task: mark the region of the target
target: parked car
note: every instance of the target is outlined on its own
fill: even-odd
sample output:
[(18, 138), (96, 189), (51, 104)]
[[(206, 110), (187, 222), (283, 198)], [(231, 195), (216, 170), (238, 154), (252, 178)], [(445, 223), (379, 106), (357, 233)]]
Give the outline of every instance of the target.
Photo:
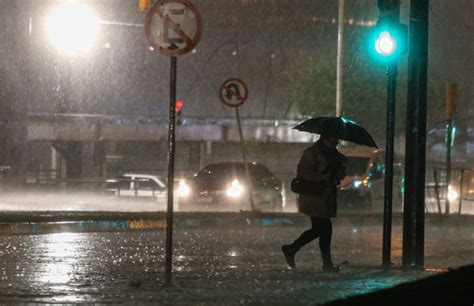
[[(338, 150), (347, 157), (346, 176), (340, 185), (338, 196), (338, 203), (341, 210), (350, 209), (372, 211), (379, 211), (383, 209), (384, 189), (384, 177), (385, 169), (384, 152), (379, 150), (367, 149), (354, 149), (342, 148)], [(394, 163), (393, 196), (393, 207), (396, 211), (401, 209), (402, 193), (402, 176), (400, 163)]]
[(166, 195), (166, 188), (165, 184), (160, 177), (154, 175), (129, 173), (131, 174), (123, 174), (112, 179), (108, 179), (103, 187), (108, 193), (112, 193), (118, 196), (141, 197), (150, 197), (158, 199), (165, 199)]
[(257, 209), (268, 209), (276, 211), (281, 211), (283, 207), (283, 203), (284, 193), (282, 181), (280, 180), (263, 165), (255, 163), (248, 163), (250, 175), (251, 188), (249, 188), (245, 172), (245, 164), (241, 162), (222, 162), (210, 164), (206, 166), (190, 178), (180, 182), (178, 190), (179, 199), (178, 202), (180, 209), (188, 209), (205, 208), (210, 209), (214, 208), (219, 209), (250, 209), (249, 193), (251, 190), (254, 203)]

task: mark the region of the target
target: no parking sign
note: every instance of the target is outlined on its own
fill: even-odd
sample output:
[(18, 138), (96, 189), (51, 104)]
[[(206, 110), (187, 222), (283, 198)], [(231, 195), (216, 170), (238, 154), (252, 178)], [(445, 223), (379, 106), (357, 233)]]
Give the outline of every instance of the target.
[(156, 50), (167, 56), (175, 56), (185, 54), (194, 48), (200, 40), (203, 31), (202, 20), (201, 16), (197, 8), (188, 0), (160, 0), (151, 8), (147, 14), (145, 22), (145, 31), (147, 39), (150, 45)]

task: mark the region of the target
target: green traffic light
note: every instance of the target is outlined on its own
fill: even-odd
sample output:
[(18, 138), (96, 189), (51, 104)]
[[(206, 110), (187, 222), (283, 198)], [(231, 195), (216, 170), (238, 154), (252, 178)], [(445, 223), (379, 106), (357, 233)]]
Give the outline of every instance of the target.
[(381, 31), (375, 42), (375, 48), (376, 52), (382, 56), (390, 56), (394, 54), (397, 48), (397, 41), (395, 37), (391, 35), (391, 33), (387, 31), (383, 31), (382, 33)]
[(407, 27), (397, 21), (383, 18), (378, 23), (376, 27), (370, 32), (369, 52), (373, 55), (371, 56), (380, 62), (387, 64), (397, 61), (406, 53)]

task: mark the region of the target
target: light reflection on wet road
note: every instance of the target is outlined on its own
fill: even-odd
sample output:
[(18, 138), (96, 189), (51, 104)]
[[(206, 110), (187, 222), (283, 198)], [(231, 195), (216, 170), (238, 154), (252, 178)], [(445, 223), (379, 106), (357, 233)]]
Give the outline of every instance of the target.
[[(297, 255), (297, 270), (293, 271), (286, 267), (280, 251), (280, 245), (291, 241), (305, 228), (301, 226), (266, 226), (246, 225), (223, 228), (203, 227), (176, 228), (174, 247), (174, 287), (163, 288), (165, 231), (106, 232), (102, 233), (69, 233), (37, 235), (0, 236), (0, 301), (7, 302), (29, 301), (34, 302), (99, 302), (166, 301), (174, 303), (213, 302), (221, 303), (262, 302), (266, 303), (321, 302), (352, 294), (365, 292), (389, 286), (430, 274), (431, 273), (391, 271), (388, 275), (377, 270), (381, 255), (381, 226), (367, 225), (336, 225), (334, 231), (333, 251), (335, 262), (349, 261), (339, 275), (320, 274), (321, 262), (317, 243), (310, 244)], [(435, 271), (472, 263), (474, 258), (474, 235), (472, 225), (464, 227), (451, 225), (444, 228), (428, 226), (426, 230), (426, 265)], [(393, 262), (399, 266), (401, 251), (401, 227), (397, 224), (394, 229)]]
[[(166, 211), (167, 204), (165, 198), (153, 199), (149, 197), (132, 197), (122, 196), (120, 197), (85, 191), (39, 191), (25, 190), (23, 191), (5, 191), (0, 194), (0, 210), (8, 212), (29, 211), (85, 211), (138, 212), (145, 212)], [(186, 207), (186, 210), (197, 211), (205, 210), (220, 211), (231, 211), (248, 210), (250, 207), (248, 203), (237, 206), (213, 207), (202, 208), (198, 206), (194, 207)], [(285, 202), (284, 212), (297, 212), (294, 194), (288, 193)], [(462, 214), (474, 215), (474, 201), (468, 201), (464, 200), (462, 206)], [(426, 196), (426, 207), (429, 213), (438, 213), (437, 206), (433, 197)], [(373, 212), (382, 213), (383, 209), (383, 205), (382, 201), (377, 201), (373, 207)], [(457, 214), (459, 209), (458, 201), (451, 202), (450, 210), (452, 214)], [(181, 211), (177, 201), (178, 197), (176, 195), (175, 200), (175, 211)], [(339, 212), (344, 212), (344, 206), (341, 202), (339, 205)], [(262, 210), (271, 211), (268, 207), (263, 207)]]

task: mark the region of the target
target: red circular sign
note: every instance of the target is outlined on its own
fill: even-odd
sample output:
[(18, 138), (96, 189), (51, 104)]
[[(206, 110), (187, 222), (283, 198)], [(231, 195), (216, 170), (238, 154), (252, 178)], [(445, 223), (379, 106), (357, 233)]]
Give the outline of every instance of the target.
[(246, 85), (242, 80), (235, 78), (230, 78), (223, 82), (220, 88), (219, 92), (219, 96), (222, 102), (227, 105), (231, 107), (238, 107), (244, 103), (248, 97), (248, 89)]
[[(167, 56), (174, 56), (187, 53), (195, 47), (201, 38), (203, 30), (202, 19), (197, 7), (188, 0), (160, 0), (147, 12), (145, 23), (145, 34), (150, 45), (156, 50)], [(152, 22), (157, 19), (156, 25)]]

